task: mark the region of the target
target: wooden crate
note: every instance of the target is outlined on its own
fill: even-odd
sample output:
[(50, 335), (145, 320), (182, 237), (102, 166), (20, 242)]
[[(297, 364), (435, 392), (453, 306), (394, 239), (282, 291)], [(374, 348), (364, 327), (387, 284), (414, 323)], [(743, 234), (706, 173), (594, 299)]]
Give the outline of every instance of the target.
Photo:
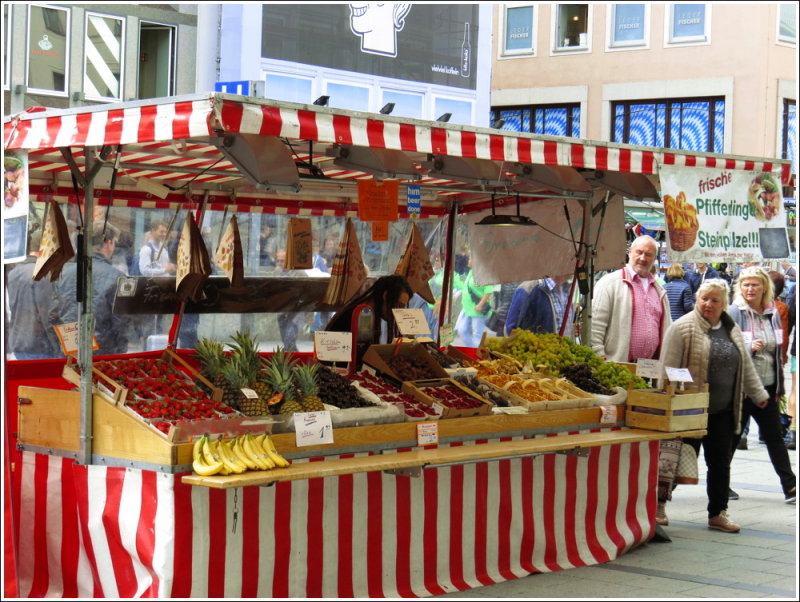
[[(110, 403), (124, 405), (128, 390), (93, 366), (92, 370), (94, 385), (94, 392)], [(67, 355), (66, 361), (62, 373), (62, 377), (66, 380), (80, 387), (81, 383), (81, 377), (76, 356), (72, 355)]]
[(429, 373), (438, 378), (447, 378), (447, 374), (444, 369), (426, 350), (421, 343), (402, 343), (398, 344), (376, 344), (369, 347), (363, 357), (363, 362), (374, 369), (380, 375), (391, 380), (395, 384), (399, 385), (404, 381), (390, 366), (388, 362), (394, 354), (419, 361), (428, 368)]
[[(404, 382), (402, 386), (402, 391), (429, 406), (433, 407), (442, 418), (450, 418), (488, 415), (492, 413), (493, 404), (476, 393), (452, 379), (448, 378), (430, 379), (416, 381)], [(453, 386), (482, 404), (474, 408), (456, 408), (445, 406), (438, 400), (422, 391), (421, 388), (431, 386)]]
[(512, 393), (505, 389), (483, 379), (479, 379), (480, 383), (490, 388), (509, 402), (511, 405), (525, 408), (530, 412), (571, 409), (580, 408), (589, 408), (597, 405), (595, 400), (588, 392), (584, 398), (574, 398), (554, 400), (531, 401)]
[(626, 426), (658, 431), (673, 432), (702, 429), (707, 428), (709, 396), (707, 384), (701, 390), (679, 391), (670, 386), (666, 390), (642, 389), (633, 389), (628, 391), (628, 396), (626, 412)]

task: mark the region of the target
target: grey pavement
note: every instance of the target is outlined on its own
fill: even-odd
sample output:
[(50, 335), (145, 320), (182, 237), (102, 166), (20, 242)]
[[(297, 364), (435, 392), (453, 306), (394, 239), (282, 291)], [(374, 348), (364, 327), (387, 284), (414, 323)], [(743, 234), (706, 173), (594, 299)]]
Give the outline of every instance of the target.
[[(729, 515), (743, 527), (739, 534), (729, 534), (707, 529), (705, 468), (701, 452), (699, 485), (678, 486), (667, 509), (670, 524), (664, 529), (672, 541), (663, 543), (649, 542), (608, 563), (550, 573), (534, 574), (518, 579), (462, 592), (454, 592), (434, 597), (469, 599), (485, 598), (502, 599), (595, 599), (600, 598), (677, 599), (681, 598), (740, 599), (798, 599), (797, 528), (797, 506), (785, 503), (778, 478), (772, 468), (765, 445), (759, 444), (757, 427), (753, 422), (748, 440), (749, 450), (737, 450), (732, 465), (732, 488), (739, 493), (741, 499), (729, 502)], [(797, 451), (789, 451), (795, 474), (797, 474)]]

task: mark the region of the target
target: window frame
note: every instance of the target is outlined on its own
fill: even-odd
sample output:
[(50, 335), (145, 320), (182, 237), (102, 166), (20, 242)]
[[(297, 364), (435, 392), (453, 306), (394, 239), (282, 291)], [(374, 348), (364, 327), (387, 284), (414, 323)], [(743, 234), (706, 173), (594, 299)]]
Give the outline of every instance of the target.
[[(28, 6), (27, 17), (25, 61), (25, 84), (28, 94), (44, 95), (65, 98), (69, 97), (70, 68), (71, 28), (72, 11), (69, 7), (54, 6), (43, 4), (32, 4)], [(50, 10), (57, 10), (62, 11), (66, 14), (65, 29), (64, 83), (64, 91), (59, 91), (33, 87), (29, 85), (30, 81), (31, 65), (31, 55), (30, 51), (31, 43), (31, 34), (32, 12), (35, 9)]]
[[(84, 15), (83, 62), (83, 76), (81, 84), (81, 88), (87, 100), (110, 102), (118, 102), (123, 100), (124, 96), (125, 72), (125, 50), (127, 27), (127, 19), (123, 16), (113, 15), (87, 10)], [(119, 63), (120, 67), (118, 96), (106, 96), (90, 94), (87, 90), (87, 65), (89, 58), (88, 51), (89, 45), (88, 41), (89, 21), (93, 17), (97, 17), (121, 22), (120, 51)], [(137, 98), (138, 96), (138, 86), (137, 88)]]
[[(475, 99), (459, 97), (457, 96), (438, 93), (431, 94), (430, 105), (433, 112), (430, 119), (435, 120), (445, 112), (452, 112), (442, 108), (436, 108), (439, 101), (462, 103), (469, 105), (470, 120), (466, 123), (468, 125), (474, 123), (475, 119), (476, 103)], [(461, 124), (461, 122), (456, 119), (451, 118), (449, 123)]]
[[(162, 27), (171, 30), (171, 54), (169, 64), (169, 92), (166, 96), (172, 96), (176, 95), (178, 86), (177, 75), (178, 68), (177, 61), (179, 42), (180, 27), (176, 24), (140, 18), (136, 24), (137, 28), (136, 32), (137, 36), (137, 56), (141, 57), (142, 26), (145, 25)], [(140, 81), (141, 75), (140, 62), (137, 58), (136, 66), (136, 98), (141, 100), (140, 91)]]
[[(789, 144), (796, 141), (797, 132), (796, 131), (797, 125), (796, 121), (797, 117), (797, 104), (796, 99), (783, 97), (780, 104), (781, 109), (780, 120), (780, 158), (785, 159), (789, 159), (793, 161), (792, 167), (796, 171), (798, 156), (789, 157), (789, 149), (796, 153), (797, 151), (796, 145)], [(794, 140), (791, 140), (789, 134), (790, 121), (789, 116), (794, 114)], [(793, 106), (793, 110), (789, 109)]]
[(387, 94), (393, 94), (413, 97), (419, 99), (419, 111), (418, 115), (406, 115), (402, 113), (391, 113), (394, 115), (413, 118), (424, 119), (425, 103), (426, 100), (424, 91), (405, 90), (389, 87), (380, 87), (379, 92), (379, 96), (381, 100), (379, 108), (384, 106), (388, 102), (394, 102), (386, 97)]
[[(592, 39), (593, 3), (558, 3), (551, 6), (555, 9), (551, 11), (551, 56), (555, 55), (584, 53), (588, 53), (592, 51)], [(561, 7), (572, 5), (585, 5), (587, 10), (586, 13), (586, 44), (574, 46), (563, 46), (559, 44), (559, 19)]]
[(622, 3), (613, 3), (608, 5), (607, 13), (608, 17), (607, 22), (607, 30), (606, 51), (616, 52), (621, 51), (650, 49), (651, 27), (651, 7), (650, 3), (636, 3), (644, 6), (643, 21), (643, 37), (641, 41), (630, 41), (616, 42), (614, 38), (616, 27), (616, 7)]
[(368, 112), (373, 105), (374, 91), (374, 85), (364, 82), (350, 81), (333, 78), (325, 78), (322, 82), (322, 88), (324, 91), (322, 94), (330, 96), (333, 101), (333, 96), (329, 89), (331, 85), (335, 85), (357, 89), (362, 89), (367, 91), (367, 99), (365, 108), (355, 108), (338, 106), (332, 102), (327, 105), (332, 108), (337, 108), (356, 111)]
[[(285, 72), (271, 69), (262, 70), (261, 79), (264, 83), (265, 91), (268, 90), (268, 86), (267, 81), (270, 76), (274, 76), (293, 79), (308, 82), (310, 94), (308, 99), (304, 100), (294, 100), (290, 102), (297, 102), (303, 104), (311, 104), (315, 98), (320, 95), (314, 96), (315, 92), (316, 84), (315, 78), (311, 76), (303, 74)], [(268, 96), (271, 98), (276, 98), (278, 97)]]
[[(538, 24), (538, 5), (528, 2), (524, 3), (519, 2), (515, 3), (506, 3), (501, 5), (500, 27), (499, 38), (500, 40), (498, 58), (513, 58), (522, 56), (529, 57), (537, 55), (536, 47), (538, 41), (536, 36)], [(531, 41), (530, 48), (522, 49), (513, 49), (509, 50), (506, 46), (507, 37), (508, 15), (508, 9), (531, 8)]]
[[(520, 115), (526, 111), (530, 113), (530, 126), (529, 130), (518, 130), (523, 133), (530, 133), (540, 135), (553, 135), (563, 137), (577, 138), (581, 137), (581, 128), (583, 116), (582, 106), (580, 102), (565, 102), (561, 103), (555, 103), (497, 106), (491, 108), (491, 121), (495, 121), (499, 119), (504, 119), (501, 112), (510, 111), (520, 111)], [(536, 111), (546, 111), (549, 109), (567, 109), (567, 122), (569, 126), (569, 132), (561, 134), (547, 134), (535, 131), (536, 117)], [(577, 132), (573, 131), (572, 127), (575, 117), (574, 113), (577, 109), (578, 116)]]
[(698, 36), (686, 36), (678, 37), (674, 36), (674, 12), (676, 5), (681, 4), (691, 4), (689, 3), (672, 3), (668, 4), (664, 24), (665, 28), (664, 35), (664, 47), (676, 47), (696, 45), (711, 45), (711, 39), (712, 3), (691, 3), (704, 6), (704, 13), (703, 34)]
[(776, 29), (776, 43), (792, 47), (797, 47), (797, 36), (795, 31), (795, 38), (789, 38), (781, 34), (782, 12), (785, 7), (795, 7), (795, 26), (797, 23), (797, 5), (792, 3), (781, 3), (778, 5)]

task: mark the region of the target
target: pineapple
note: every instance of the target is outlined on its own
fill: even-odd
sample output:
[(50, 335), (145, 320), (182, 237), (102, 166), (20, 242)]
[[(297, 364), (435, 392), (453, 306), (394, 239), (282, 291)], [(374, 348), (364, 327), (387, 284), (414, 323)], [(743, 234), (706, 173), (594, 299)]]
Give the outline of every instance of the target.
[(323, 411), (325, 409), (322, 401), (318, 395), (318, 385), (316, 379), (316, 375), (319, 368), (319, 364), (308, 364), (295, 368), (295, 381), (301, 394), (301, 404), (305, 412)]
[(233, 337), (233, 354), (242, 358), (248, 379), (248, 386), (254, 390), (262, 400), (267, 400), (273, 393), (271, 388), (259, 375), (261, 364), (260, 358), (258, 354), (258, 343), (256, 339), (248, 334), (237, 331)]
[(304, 411), (302, 406), (295, 398), (295, 393), (293, 379), (293, 368), (296, 361), (291, 358), (290, 354), (283, 352), (279, 347), (271, 358), (267, 368), (269, 383), (273, 390), (277, 393), (283, 393), (283, 401), (280, 407), (280, 413), (287, 414)]
[(245, 363), (240, 356), (232, 355), (222, 369), (222, 373), (225, 379), (222, 402), (236, 409), (241, 409), (241, 404), (247, 399), (241, 389), (249, 386)]
[[(200, 338), (195, 349), (196, 355), (200, 362), (200, 373), (217, 388), (225, 389), (225, 379), (222, 373), (222, 368), (226, 362), (226, 357), (223, 344), (217, 341), (205, 338)], [(203, 389), (207, 389), (202, 383), (198, 383)]]

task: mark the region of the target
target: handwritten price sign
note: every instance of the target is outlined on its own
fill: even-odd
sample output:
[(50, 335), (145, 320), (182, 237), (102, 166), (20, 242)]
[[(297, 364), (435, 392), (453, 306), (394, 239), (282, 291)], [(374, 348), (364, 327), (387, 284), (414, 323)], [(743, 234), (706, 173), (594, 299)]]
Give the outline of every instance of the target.
[(352, 333), (346, 332), (320, 331), (315, 331), (314, 336), (314, 348), (315, 354), (318, 359), (323, 361), (342, 362), (349, 362), (352, 358)]
[(332, 426), (330, 412), (326, 411), (318, 412), (296, 413), (293, 415), (296, 435), (296, 446), (299, 447), (333, 443)]
[(399, 332), (404, 336), (419, 335), (430, 335), (431, 332), (422, 309), (418, 308), (410, 309), (392, 309)]
[[(65, 355), (73, 354), (78, 352), (79, 322), (74, 322), (53, 326), (59, 340), (62, 350)], [(92, 337), (92, 349), (95, 350), (99, 349), (99, 345), (95, 336)]]

